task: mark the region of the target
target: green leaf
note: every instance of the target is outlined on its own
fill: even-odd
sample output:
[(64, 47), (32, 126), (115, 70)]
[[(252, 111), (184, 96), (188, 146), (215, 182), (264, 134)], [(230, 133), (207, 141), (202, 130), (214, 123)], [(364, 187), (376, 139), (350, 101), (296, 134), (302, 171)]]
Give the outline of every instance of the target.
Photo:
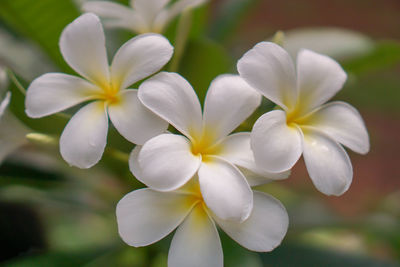
[(65, 63), (59, 51), (58, 43), (60, 34), (66, 25), (71, 22), (80, 15), (80, 13), (72, 0), (42, 0), (38, 1), (26, 0), (2, 0), (0, 3), (0, 19), (11, 28), (20, 34), (36, 42), (54, 61), (62, 70), (70, 72), (70, 68)]
[(244, 266), (259, 267), (263, 266), (259, 255), (255, 252), (250, 251), (242, 247), (228, 236), (223, 231), (219, 231), (224, 254), (224, 266), (229, 267), (240, 267)]
[(75, 252), (50, 252), (42, 254), (29, 256), (20, 258), (7, 262), (2, 266), (9, 267), (29, 267), (33, 266), (48, 267), (55, 266), (60, 267), (81, 266), (104, 254), (104, 253), (108, 251), (108, 248), (101, 248), (97, 249), (94, 249)]
[(367, 257), (356, 255), (347, 254), (342, 252), (331, 251), (297, 245), (282, 245), (269, 253), (260, 254), (264, 263), (264, 266), (278, 266), (282, 267), (303, 266), (313, 266), (336, 267), (340, 267), (344, 266), (349, 267), (356, 267), (360, 266), (367, 267), (374, 267), (378, 266), (385, 267), (393, 267), (400, 266), (397, 264), (383, 261)]
[(217, 17), (212, 24), (210, 28), (210, 36), (211, 38), (219, 41), (223, 41), (229, 38), (238, 28), (238, 26), (248, 13), (250, 9), (254, 8), (259, 1), (257, 0), (235, 0), (231, 1), (225, 1), (217, 13)]
[(379, 41), (375, 46), (373, 50), (365, 56), (362, 57), (343, 64), (345, 70), (356, 75), (358, 75), (369, 72), (392, 67), (400, 63), (400, 42), (394, 41)]
[(208, 39), (197, 40), (189, 41), (181, 61), (181, 64), (179, 68), (179, 73), (189, 81), (195, 90), (200, 100), (200, 103), (203, 103), (207, 89), (214, 78), (220, 74), (233, 72), (233, 67), (232, 60), (228, 54), (221, 45)]
[(11, 185), (23, 185), (32, 187), (45, 188), (49, 188), (61, 186), (65, 180), (65, 177), (59, 173), (49, 172), (30, 166), (17, 164), (7, 161), (0, 166), (0, 187)]

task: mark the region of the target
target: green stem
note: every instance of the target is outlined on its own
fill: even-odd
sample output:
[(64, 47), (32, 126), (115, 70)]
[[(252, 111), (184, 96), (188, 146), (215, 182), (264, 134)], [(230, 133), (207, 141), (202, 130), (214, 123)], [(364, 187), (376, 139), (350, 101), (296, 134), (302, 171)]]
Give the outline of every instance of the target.
[(33, 132), (35, 133), (29, 133), (26, 135), (26, 139), (31, 142), (35, 144), (42, 145), (55, 145), (58, 143), (58, 139), (56, 137), (41, 133)]
[(192, 22), (192, 14), (191, 9), (186, 9), (182, 14), (179, 21), (177, 29), (177, 34), (175, 40), (175, 46), (174, 55), (172, 59), (169, 67), (169, 71), (173, 72), (177, 72), (178, 70), (180, 61), (183, 55), (190, 30)]
[(19, 91), (24, 95), (26, 95), (26, 90), (18, 80), (14, 73), (11, 69), (7, 68), (7, 74), (12, 82), (13, 82)]
[(110, 148), (110, 147), (106, 149), (105, 153), (113, 157), (113, 158), (123, 162), (128, 162), (129, 160), (130, 155), (127, 153), (121, 151), (114, 148)]

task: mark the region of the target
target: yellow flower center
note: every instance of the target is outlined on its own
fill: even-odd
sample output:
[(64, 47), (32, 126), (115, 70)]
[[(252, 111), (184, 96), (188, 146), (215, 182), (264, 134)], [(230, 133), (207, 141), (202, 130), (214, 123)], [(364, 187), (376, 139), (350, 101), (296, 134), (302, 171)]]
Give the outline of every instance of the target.
[(202, 156), (202, 160), (205, 161), (210, 160), (209, 155), (215, 155), (220, 153), (222, 149), (222, 145), (217, 143), (215, 143), (216, 139), (214, 134), (208, 131), (207, 131), (202, 134), (200, 138), (194, 138), (196, 139), (192, 141), (191, 151), (193, 155), (200, 155)]
[(111, 83), (106, 83), (101, 86), (103, 92), (100, 93), (96, 96), (97, 98), (106, 102), (109, 104), (115, 104), (119, 102), (120, 100), (120, 96), (119, 94), (120, 90), (119, 86), (116, 86)]
[(286, 122), (289, 127), (294, 127), (295, 125), (300, 126), (304, 124), (305, 124), (308, 119), (309, 115), (309, 113), (303, 111), (305, 111), (304, 105), (297, 104), (295, 108), (287, 112), (286, 113)]

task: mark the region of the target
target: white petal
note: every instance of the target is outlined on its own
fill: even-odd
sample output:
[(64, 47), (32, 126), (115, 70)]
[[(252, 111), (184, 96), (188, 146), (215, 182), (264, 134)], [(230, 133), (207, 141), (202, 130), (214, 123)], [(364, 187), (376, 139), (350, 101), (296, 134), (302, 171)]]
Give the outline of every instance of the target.
[(131, 4), (135, 10), (136, 11), (141, 15), (148, 25), (151, 25), (154, 21), (156, 17), (170, 1), (171, 0), (131, 0)]
[(100, 86), (108, 85), (109, 81), (109, 69), (105, 44), (105, 38), (102, 26), (98, 17), (90, 12), (82, 15), (75, 20), (64, 29), (61, 35), (59, 44), (62, 55), (68, 64), (78, 73), (84, 77)]
[(204, 106), (204, 124), (206, 128), (205, 131), (212, 133), (215, 136), (217, 140), (226, 136), (235, 129), (246, 119), (250, 116), (261, 103), (261, 95), (251, 87), (238, 75), (222, 75), (214, 79), (208, 90)]
[(144, 27), (144, 23), (134, 10), (124, 5), (107, 1), (91, 1), (84, 3), (82, 9), (86, 12), (92, 12), (104, 19), (104, 25), (111, 27), (120, 27), (136, 31)]
[(133, 84), (153, 74), (158, 71), (171, 59), (173, 52), (173, 48), (167, 39), (161, 35), (157, 34), (144, 34), (133, 38), (126, 43), (119, 49), (114, 57), (111, 67), (111, 76), (113, 85), (124, 89)]
[(194, 8), (208, 1), (209, 0), (179, 0), (175, 2), (167, 9), (166, 19), (165, 17), (165, 23), (167, 23), (186, 9), (190, 8)]
[(237, 67), (240, 75), (252, 86), (267, 98), (275, 103), (285, 109), (290, 109), (294, 107), (297, 98), (296, 79), (296, 75), (294, 65), (292, 60), (288, 53), (282, 48), (274, 43), (266, 42), (261, 42), (245, 54), (238, 62)]
[(223, 160), (216, 157), (211, 157), (203, 162), (200, 167), (198, 173), (201, 192), (205, 202), (210, 209), (219, 217), (227, 220), (244, 221), (249, 215), (252, 209), (253, 203), (253, 199), (252, 192), (245, 178), (236, 167)]
[(0, 119), (2, 118), (3, 114), (5, 114), (8, 109), (9, 103), (10, 105), (11, 97), (11, 92), (7, 92), (5, 95), (4, 99), (1, 100), (0, 107)]
[(71, 119), (68, 123), (63, 132), (60, 139), (60, 151), (62, 156), (70, 165), (82, 168), (89, 168), (96, 164), (101, 158), (107, 142), (108, 122), (108, 118), (103, 101), (97, 101), (89, 104), (80, 109)]
[(299, 52), (297, 59), (297, 64), (299, 96), (299, 101), (308, 108), (304, 111), (309, 111), (319, 106), (327, 101), (331, 98), (341, 89), (347, 78), (347, 75), (338, 63), (329, 57), (307, 50), (303, 50)]
[(189, 137), (194, 134), (201, 132), (202, 126), (202, 115), (200, 103), (192, 87), (183, 77), (176, 73), (161, 72), (150, 79), (141, 84), (138, 96), (142, 103), (148, 108), (167, 121), (182, 133)]
[(171, 134), (162, 134), (151, 139), (144, 144), (139, 154), (138, 160), (141, 171), (141, 177), (136, 177), (142, 182), (153, 189), (161, 191), (169, 191), (174, 190), (184, 185), (197, 171), (201, 161), (201, 157), (194, 156), (191, 152), (191, 147), (190, 143), (185, 137)]
[(141, 171), (141, 169), (138, 162), (138, 157), (141, 150), (142, 146), (138, 145), (137, 144), (130, 154), (129, 161), (129, 168), (132, 174), (136, 177), (140, 177), (142, 176)]
[(218, 233), (214, 223), (200, 205), (197, 205), (177, 230), (172, 240), (168, 256), (168, 267), (201, 267), (205, 266), (210, 267), (223, 267), (223, 253)]
[(319, 131), (304, 127), (303, 131), (304, 133), (304, 150), (303, 155), (308, 172), (314, 184), (319, 191), (327, 195), (334, 195), (338, 196), (347, 191), (352, 181), (353, 172), (350, 160), (346, 152), (338, 143)]
[(60, 73), (49, 73), (41, 76), (34, 80), (28, 88), (25, 101), (26, 111), (27, 115), (33, 118), (38, 118), (59, 112), (75, 105), (94, 98), (94, 95), (99, 92), (100, 88), (78, 77)]
[(133, 143), (138, 144), (143, 144), (151, 138), (165, 131), (168, 127), (168, 123), (160, 118), (145, 107), (141, 103), (137, 97), (137, 90), (124, 90), (120, 95), (120, 101), (114, 104), (109, 105), (108, 110), (111, 121), (120, 134)]
[(263, 169), (273, 172), (280, 172), (288, 170), (295, 164), (301, 155), (302, 151), (302, 138), (300, 130), (295, 127), (291, 127), (287, 126), (285, 113), (280, 110), (274, 110), (263, 115), (256, 121), (251, 134), (251, 147), (254, 152), (255, 160), (258, 166)]
[(136, 247), (145, 246), (157, 242), (175, 229), (184, 219), (191, 209), (192, 203), (187, 200), (188, 196), (182, 194), (157, 192), (147, 188), (134, 191), (126, 195), (118, 202), (116, 210), (118, 229), (121, 238), (128, 244)]
[(300, 28), (296, 27), (295, 29), (287, 31), (285, 29), (283, 46), (294, 59), (300, 50), (305, 48), (321, 54), (329, 56), (336, 59), (346, 60), (355, 59), (366, 54), (371, 52), (374, 48), (374, 41), (369, 37), (359, 32), (358, 32), (343, 28), (331, 27), (310, 27)]
[(278, 180), (287, 178), (291, 172), (287, 171), (278, 173), (272, 173), (265, 170), (256, 165), (254, 158), (253, 153), (250, 146), (250, 133), (244, 132), (236, 133), (229, 136), (221, 141), (220, 145), (222, 149), (218, 156), (239, 167), (239, 168), (246, 178), (250, 186), (258, 185), (270, 182), (272, 180)]
[(331, 137), (336, 141), (348, 147), (358, 153), (365, 154), (369, 151), (370, 147), (368, 132), (361, 116), (355, 108), (344, 102), (335, 101), (322, 106), (310, 116), (306, 123), (304, 124), (312, 126), (323, 132)]
[(220, 218), (214, 217), (217, 224), (234, 240), (244, 247), (250, 250), (260, 252), (267, 252), (272, 250), (280, 244), (286, 234), (289, 220), (288, 215), (283, 205), (276, 199), (264, 193), (254, 191), (254, 205), (253, 210), (249, 218), (245, 221), (241, 223), (222, 220)]

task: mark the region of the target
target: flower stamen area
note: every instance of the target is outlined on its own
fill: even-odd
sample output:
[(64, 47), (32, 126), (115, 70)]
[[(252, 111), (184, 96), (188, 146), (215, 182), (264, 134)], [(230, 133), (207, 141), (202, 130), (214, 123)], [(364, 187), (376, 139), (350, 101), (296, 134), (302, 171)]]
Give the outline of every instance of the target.
[(287, 112), (286, 115), (286, 122), (289, 127), (301, 126), (302, 125), (306, 123), (309, 117), (309, 114), (305, 114), (304, 110), (302, 106), (295, 106), (297, 107), (292, 110)]
[(101, 87), (103, 92), (99, 93), (97, 97), (101, 100), (102, 100), (108, 103), (109, 104), (115, 104), (119, 102), (120, 102), (121, 99), (119, 93), (119, 87), (115, 86), (114, 87), (112, 83), (108, 84), (106, 83)]
[(204, 133), (201, 138), (193, 140), (191, 146), (191, 150), (192, 154), (196, 156), (201, 155), (204, 162), (205, 161), (210, 159), (209, 155), (215, 155), (219, 153), (222, 149), (221, 145), (217, 143), (215, 143), (215, 139), (213, 134), (208, 133)]

